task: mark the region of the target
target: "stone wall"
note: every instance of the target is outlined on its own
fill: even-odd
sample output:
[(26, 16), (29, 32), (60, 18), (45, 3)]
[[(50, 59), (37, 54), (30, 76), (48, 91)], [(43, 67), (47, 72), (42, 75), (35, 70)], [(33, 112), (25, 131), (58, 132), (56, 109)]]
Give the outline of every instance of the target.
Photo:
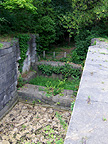
[[(10, 42), (0, 42), (1, 43), (4, 45), (2, 46), (4, 47), (0, 48), (0, 119), (5, 115), (18, 100), (16, 85), (17, 87), (17, 78), (20, 73), (18, 70), (18, 65), (19, 67), (18, 60), (22, 59), (21, 58), (20, 55), (20, 51), (18, 39), (15, 39)], [(27, 71), (29, 71), (30, 67), (34, 62), (35, 64), (36, 58), (36, 50), (35, 35), (30, 34), (32, 35), (30, 35), (31, 38), (29, 42), (28, 43), (28, 49), (27, 54), (26, 52), (27, 57), (24, 62), (23, 71), (23, 73)]]
[(36, 56), (36, 41), (35, 43), (36, 36), (32, 34), (30, 36), (31, 38), (29, 42), (28, 43), (28, 49), (27, 54), (26, 52), (27, 57), (24, 62), (23, 64), (24, 64), (22, 69), (22, 73), (26, 73), (25, 72), (30, 70), (30, 66), (34, 63), (35, 63), (37, 59)]
[[(47, 76), (47, 75), (42, 73), (42, 71), (38, 69), (38, 66), (41, 65), (50, 65), (54, 67), (65, 66), (67, 63), (63, 62), (48, 61), (39, 61), (41, 62), (37, 61), (32, 65), (32, 67), (37, 73), (37, 75), (42, 76), (55, 78), (53, 79), (57, 78), (62, 79), (65, 77), (61, 74), (57, 74), (53, 73), (52, 74), (51, 76)], [(70, 66), (75, 69), (79, 69), (80, 72), (82, 72), (82, 66), (77, 64), (72, 63), (68, 63)], [(70, 75), (68, 78), (68, 80), (72, 80), (73, 79)]]
[(107, 144), (108, 142), (108, 135), (107, 137), (108, 131), (108, 42), (97, 39), (92, 39), (92, 46), (89, 47), (82, 76), (80, 83), (79, 89), (77, 95), (76, 100), (72, 114), (67, 133), (64, 144)]
[(2, 42), (3, 46), (0, 50), (0, 118), (2, 118), (6, 112), (8, 112), (9, 109), (16, 103), (18, 98), (17, 97), (16, 89), (17, 79), (17, 74), (16, 57), (17, 57), (16, 52), (16, 47), (17, 41), (13, 41), (11, 44), (11, 42), (5, 43), (7, 42)]

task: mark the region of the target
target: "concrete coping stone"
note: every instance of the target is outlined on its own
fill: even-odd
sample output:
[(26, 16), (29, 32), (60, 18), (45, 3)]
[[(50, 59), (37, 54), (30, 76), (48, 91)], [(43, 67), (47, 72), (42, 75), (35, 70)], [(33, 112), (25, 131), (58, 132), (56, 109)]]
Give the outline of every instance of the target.
[(19, 100), (22, 101), (32, 103), (30, 104), (37, 103), (44, 104), (48, 104), (52, 106), (63, 107), (65, 107), (69, 109), (71, 108), (71, 102), (74, 101), (75, 101), (75, 97), (73, 95), (73, 90), (62, 90), (64, 91), (60, 93), (62, 94), (58, 94), (54, 96), (53, 95), (47, 96), (47, 92), (45, 91), (46, 87), (34, 85), (29, 84), (25, 84), (24, 87), (20, 88), (20, 90), (18, 90)]
[(64, 143), (65, 144), (108, 144), (108, 66), (107, 68), (108, 55), (104, 53), (108, 53), (108, 43), (99, 41), (99, 39), (94, 39), (93, 41), (92, 39), (92, 43), (94, 43), (94, 40), (96, 41), (96, 45), (92, 46), (89, 47), (86, 60), (81, 79), (79, 89), (77, 95), (76, 100), (67, 132), (67, 134)]

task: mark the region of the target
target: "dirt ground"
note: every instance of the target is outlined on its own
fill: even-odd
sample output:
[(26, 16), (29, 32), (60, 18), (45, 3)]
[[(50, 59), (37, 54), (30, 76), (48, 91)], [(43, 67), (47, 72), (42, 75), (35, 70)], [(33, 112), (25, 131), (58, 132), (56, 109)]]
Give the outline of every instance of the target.
[(47, 107), (43, 107), (40, 105), (32, 105), (26, 104), (19, 102), (19, 103), (15, 105), (15, 106), (0, 122), (0, 144), (56, 144), (59, 140), (62, 144), (65, 138), (67, 129), (71, 115), (71, 111), (67, 111), (55, 109)]

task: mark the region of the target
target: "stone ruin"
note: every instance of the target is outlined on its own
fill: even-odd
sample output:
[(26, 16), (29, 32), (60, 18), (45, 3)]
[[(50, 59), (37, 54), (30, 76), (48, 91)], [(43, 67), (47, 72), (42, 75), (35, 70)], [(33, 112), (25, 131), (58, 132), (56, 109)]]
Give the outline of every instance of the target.
[[(20, 55), (20, 51), (18, 39), (16, 39), (9, 42), (0, 42), (3, 45), (1, 49), (0, 47), (0, 118), (2, 118), (18, 100), (17, 89), (16, 90), (17, 80), (17, 76), (19, 76), (20, 72), (18, 70), (18, 65), (19, 67), (18, 60), (22, 59), (21, 58)], [(22, 73), (23, 73), (29, 70), (31, 65), (36, 62), (36, 44), (35, 42), (36, 36), (32, 34), (30, 36), (31, 38), (29, 42), (28, 43), (28, 49), (27, 54), (26, 52), (27, 57), (24, 62), (23, 64), (24, 64), (22, 69)]]

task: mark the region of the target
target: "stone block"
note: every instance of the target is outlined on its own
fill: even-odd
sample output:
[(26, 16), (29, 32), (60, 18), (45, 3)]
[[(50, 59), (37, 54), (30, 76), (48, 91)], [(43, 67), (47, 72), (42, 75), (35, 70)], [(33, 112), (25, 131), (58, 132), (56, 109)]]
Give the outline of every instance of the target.
[(0, 95), (0, 102), (4, 100), (5, 91), (3, 91)]
[(6, 73), (6, 81), (7, 81), (13, 78), (16, 80), (16, 76), (17, 72), (16, 74), (16, 69), (14, 69), (10, 70), (10, 71)]
[(5, 87), (6, 89), (12, 85), (14, 82), (15, 84), (15, 82), (17, 78), (17, 76), (14, 76), (9, 79), (8, 80), (5, 85)]
[(1, 93), (5, 90), (6, 86), (6, 76), (4, 74), (1, 78), (0, 76), (0, 93)]
[(5, 62), (7, 58), (6, 59), (6, 55), (2, 56), (0, 58), (0, 65), (4, 62)]
[(3, 104), (4, 105), (3, 101), (0, 101), (0, 112), (3, 108)]
[(0, 110), (0, 119), (4, 118), (2, 117), (6, 115), (17, 102), (18, 100), (18, 96), (16, 92), (14, 98), (9, 101), (6, 105), (4, 105), (3, 109)]
[(3, 102), (4, 100), (4, 105), (6, 105), (9, 101), (10, 99), (11, 101), (11, 96), (10, 95), (6, 95), (5, 94), (4, 98)]
[(7, 47), (9, 48), (1, 49), (0, 50), (0, 57), (13, 52), (13, 48), (11, 47)]

